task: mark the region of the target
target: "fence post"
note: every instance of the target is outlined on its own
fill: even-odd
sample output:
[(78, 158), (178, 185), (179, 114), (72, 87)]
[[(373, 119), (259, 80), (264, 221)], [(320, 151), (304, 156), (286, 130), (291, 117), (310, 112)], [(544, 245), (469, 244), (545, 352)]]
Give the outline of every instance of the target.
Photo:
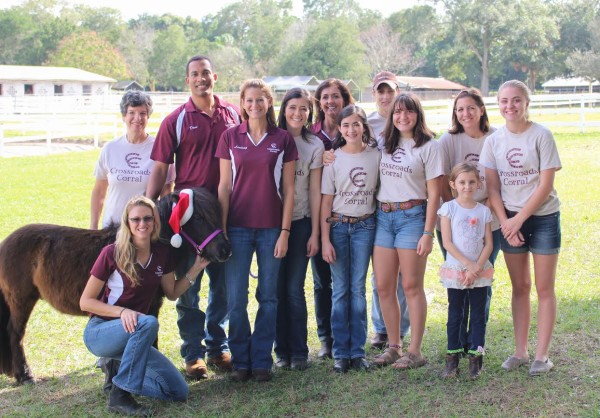
[(47, 125), (46, 131), (47, 129), (46, 136), (46, 140), (47, 154), (50, 154), (51, 152), (51, 142), (52, 134), (51, 125), (50, 121), (48, 121), (46, 127)]
[(99, 131), (98, 114), (96, 114), (94, 118), (94, 148), (98, 148), (99, 146)]
[(580, 133), (584, 133), (585, 131), (585, 106), (584, 95), (581, 95), (580, 114)]
[(4, 157), (4, 131), (3, 124), (0, 124), (0, 157)]

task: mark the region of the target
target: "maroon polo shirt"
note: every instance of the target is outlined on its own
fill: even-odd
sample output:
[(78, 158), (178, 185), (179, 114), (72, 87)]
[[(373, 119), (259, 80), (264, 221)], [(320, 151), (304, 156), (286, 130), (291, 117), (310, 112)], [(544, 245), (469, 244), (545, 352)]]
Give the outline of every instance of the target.
[[(151, 244), (151, 256), (145, 267), (137, 263), (136, 268), (141, 282), (136, 288), (132, 287), (130, 279), (117, 266), (115, 258), (115, 244), (111, 244), (103, 248), (91, 270), (92, 275), (106, 283), (105, 290), (101, 298), (103, 302), (111, 305), (124, 307), (144, 314), (148, 312), (151, 303), (161, 284), (162, 275), (174, 271), (170, 248), (164, 244), (157, 242)], [(106, 320), (115, 318), (101, 317)]]
[(170, 164), (175, 162), (176, 172), (175, 189), (179, 190), (193, 187), (206, 187), (216, 195), (219, 182), (219, 160), (214, 157), (220, 137), (224, 131), (231, 127), (239, 125), (240, 120), (238, 108), (214, 96), (215, 102), (215, 109), (212, 117), (196, 108), (191, 98), (164, 119), (160, 127), (150, 156), (152, 160)]
[(311, 132), (319, 138), (323, 143), (326, 151), (332, 149), (335, 138), (329, 138), (322, 128), (322, 122), (318, 122), (311, 126)]
[(281, 228), (283, 205), (281, 191), (283, 168), (284, 163), (297, 160), (298, 154), (294, 139), (288, 131), (273, 127), (269, 127), (266, 135), (256, 146), (248, 136), (248, 122), (243, 123), (226, 131), (221, 138), (215, 155), (219, 158), (231, 160), (232, 166), (233, 189), (230, 198), (228, 225), (237, 227), (256, 228)]

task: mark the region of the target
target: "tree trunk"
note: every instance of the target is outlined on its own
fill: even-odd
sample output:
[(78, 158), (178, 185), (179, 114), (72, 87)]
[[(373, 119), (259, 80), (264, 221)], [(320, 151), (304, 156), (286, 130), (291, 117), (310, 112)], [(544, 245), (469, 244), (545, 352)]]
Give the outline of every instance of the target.
[(483, 52), (482, 56), (481, 65), (482, 70), (481, 83), (481, 94), (485, 97), (489, 95), (489, 46), (487, 38), (485, 31), (482, 35)]

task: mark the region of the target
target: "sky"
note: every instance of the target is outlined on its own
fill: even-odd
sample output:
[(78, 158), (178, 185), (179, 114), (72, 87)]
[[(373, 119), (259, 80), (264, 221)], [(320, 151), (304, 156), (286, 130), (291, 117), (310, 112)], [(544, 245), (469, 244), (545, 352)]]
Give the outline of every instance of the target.
[[(238, 0), (201, 0), (197, 1), (183, 0), (171, 0), (167, 1), (147, 0), (62, 0), (66, 3), (71, 4), (84, 4), (93, 7), (108, 7), (120, 10), (125, 20), (136, 18), (139, 14), (161, 15), (165, 13), (169, 13), (183, 17), (190, 16), (200, 20), (203, 16), (216, 13), (226, 5), (236, 2)], [(394, 12), (424, 2), (417, 0), (404, 0), (400, 1), (388, 0), (357, 0), (362, 8), (374, 9), (380, 11), (385, 18)], [(26, 0), (2, 0), (0, 8), (7, 8), (25, 3)], [(293, 0), (294, 8), (294, 14), (300, 16), (302, 13), (302, 0)]]

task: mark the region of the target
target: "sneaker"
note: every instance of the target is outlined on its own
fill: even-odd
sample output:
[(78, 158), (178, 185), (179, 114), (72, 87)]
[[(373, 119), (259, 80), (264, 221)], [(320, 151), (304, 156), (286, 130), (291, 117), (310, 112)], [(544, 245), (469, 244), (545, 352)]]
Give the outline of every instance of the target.
[(377, 350), (381, 350), (386, 346), (388, 339), (388, 335), (383, 333), (375, 333), (373, 338), (370, 340), (371, 348)]
[(549, 372), (553, 367), (553, 363), (551, 362), (549, 358), (545, 360), (547, 361), (536, 360), (533, 362), (530, 368), (529, 373), (530, 376), (537, 376), (542, 375)]
[(501, 367), (505, 370), (509, 371), (513, 371), (524, 365), (528, 364), (530, 359), (526, 358), (519, 358), (515, 356), (510, 356), (508, 359), (503, 362)]
[(286, 358), (277, 358), (275, 364), (276, 367), (280, 369), (289, 369), (290, 367), (290, 361)]
[(291, 364), (291, 368), (292, 370), (301, 371), (305, 370), (309, 367), (308, 360), (306, 359), (292, 359)]

